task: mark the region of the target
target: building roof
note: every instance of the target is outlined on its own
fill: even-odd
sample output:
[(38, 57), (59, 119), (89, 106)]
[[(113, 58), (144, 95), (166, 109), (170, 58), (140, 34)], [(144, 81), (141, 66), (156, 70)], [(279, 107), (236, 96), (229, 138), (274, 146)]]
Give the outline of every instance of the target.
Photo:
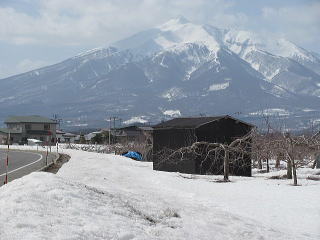
[(0, 132), (3, 133), (8, 134), (10, 130), (10, 134), (21, 134), (21, 131), (17, 130), (10, 129), (6, 128), (0, 128)]
[(145, 126), (141, 126), (143, 127), (138, 127), (144, 131), (153, 131), (153, 128), (151, 127)]
[(42, 141), (35, 139), (27, 139), (27, 141), (35, 143), (42, 143)]
[(215, 121), (226, 118), (234, 119), (235, 120), (241, 122), (245, 124), (253, 127), (254, 126), (250, 124), (234, 118), (228, 115), (222, 115), (224, 116), (204, 117), (195, 117), (181, 118), (177, 118), (164, 122), (161, 123), (154, 126), (155, 129), (172, 128), (196, 128), (202, 125), (210, 122)]
[(75, 137), (78, 135), (70, 133), (66, 133), (62, 135), (64, 136), (62, 137)]
[(100, 131), (96, 131), (94, 132), (89, 133), (85, 135), (84, 136), (85, 140), (89, 141), (93, 138), (98, 134), (99, 134), (103, 133)]
[(152, 131), (153, 129), (152, 127), (148, 126), (142, 126), (132, 125), (130, 126), (122, 127), (117, 129), (117, 130), (130, 131), (141, 131), (139, 130), (148, 131)]
[(65, 132), (60, 130), (56, 130), (56, 134), (65, 134)]
[(5, 123), (44, 123), (57, 124), (57, 122), (55, 120), (44, 117), (37, 115), (32, 115), (30, 116), (12, 116), (8, 117), (5, 121)]

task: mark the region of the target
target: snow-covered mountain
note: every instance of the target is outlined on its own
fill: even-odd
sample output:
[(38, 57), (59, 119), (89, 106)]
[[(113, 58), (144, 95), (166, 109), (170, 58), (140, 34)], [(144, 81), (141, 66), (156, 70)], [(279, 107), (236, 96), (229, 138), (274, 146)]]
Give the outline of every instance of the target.
[(204, 114), (208, 115), (240, 113), (243, 118), (254, 118), (262, 113), (280, 116), (286, 116), (302, 126), (314, 122), (320, 121), (320, 60), (318, 56), (284, 39), (263, 39), (251, 32), (219, 29), (210, 25), (200, 25), (192, 23), (183, 18), (176, 18), (158, 26), (117, 42), (106, 48), (96, 49), (83, 53), (57, 64), (1, 80), (0, 89), (1, 119), (10, 114), (21, 114), (40, 113), (48, 115), (59, 113), (65, 120), (68, 125), (83, 125), (100, 126), (105, 123), (104, 119), (109, 116), (117, 116), (128, 122), (138, 121), (143, 122), (156, 122), (162, 119), (182, 115), (186, 116)]

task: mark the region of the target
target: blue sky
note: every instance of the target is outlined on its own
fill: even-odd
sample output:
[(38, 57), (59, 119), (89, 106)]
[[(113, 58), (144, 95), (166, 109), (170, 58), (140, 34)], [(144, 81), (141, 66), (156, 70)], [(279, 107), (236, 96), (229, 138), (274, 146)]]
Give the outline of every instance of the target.
[(320, 53), (320, 0), (125, 0), (0, 0), (0, 78), (20, 73), (64, 60), (86, 50), (97, 47), (106, 46), (111, 43), (134, 33), (162, 23), (171, 18), (181, 15), (194, 22), (201, 23), (208, 23), (221, 28), (235, 28), (257, 32), (262, 34), (273, 35), (285, 38), (307, 49)]

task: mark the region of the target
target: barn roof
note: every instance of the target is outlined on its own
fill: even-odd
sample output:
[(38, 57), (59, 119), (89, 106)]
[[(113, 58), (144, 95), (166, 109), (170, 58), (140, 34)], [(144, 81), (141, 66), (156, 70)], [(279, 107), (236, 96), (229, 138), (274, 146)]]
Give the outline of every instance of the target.
[(152, 131), (153, 129), (152, 127), (148, 126), (144, 126), (130, 125), (132, 126), (121, 127), (123, 128), (118, 128), (118, 130), (126, 130), (124, 131), (128, 130), (131, 131), (129, 130), (136, 131), (142, 130), (145, 131)]
[(215, 121), (226, 118), (230, 118), (243, 123), (250, 126), (254, 126), (250, 124), (234, 118), (228, 115), (223, 115), (223, 116), (203, 117), (195, 117), (181, 118), (177, 118), (164, 122), (161, 123), (154, 126), (155, 129), (172, 128), (196, 128), (202, 125), (210, 122)]

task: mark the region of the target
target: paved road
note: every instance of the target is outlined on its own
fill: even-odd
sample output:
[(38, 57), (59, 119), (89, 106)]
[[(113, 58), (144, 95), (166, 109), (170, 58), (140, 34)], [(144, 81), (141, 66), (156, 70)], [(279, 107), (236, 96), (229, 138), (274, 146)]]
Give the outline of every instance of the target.
[[(46, 152), (29, 151), (9, 150), (9, 161), (8, 176), (9, 182), (13, 180), (21, 177), (40, 169), (46, 165)], [(2, 186), (5, 180), (6, 166), (6, 157), (7, 151), (0, 148), (0, 186)], [(48, 158), (48, 165), (55, 159), (56, 155), (49, 153)]]

